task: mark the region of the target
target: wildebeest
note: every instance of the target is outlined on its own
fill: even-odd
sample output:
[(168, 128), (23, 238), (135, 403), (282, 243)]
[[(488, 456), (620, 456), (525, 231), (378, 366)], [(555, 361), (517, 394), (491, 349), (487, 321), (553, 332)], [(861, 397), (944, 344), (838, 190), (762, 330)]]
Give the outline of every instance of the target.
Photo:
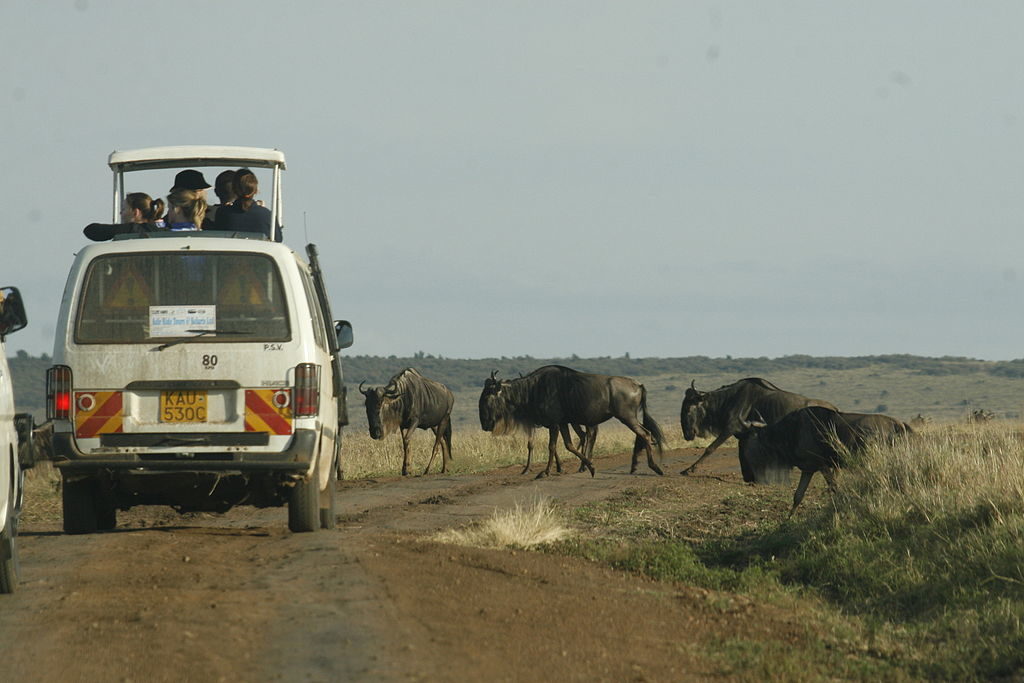
[(685, 475), (694, 472), (697, 466), (731, 436), (738, 436), (746, 430), (745, 421), (754, 417), (770, 425), (788, 414), (803, 407), (816, 405), (836, 409), (831, 403), (783, 390), (763, 378), (746, 378), (712, 391), (704, 392), (697, 390), (694, 382), (687, 388), (681, 408), (680, 419), (684, 438), (689, 441), (698, 436), (704, 437), (715, 436), (714, 440), (691, 466), (680, 473)]
[(748, 429), (740, 438), (740, 458), (745, 480), (763, 483), (770, 480), (772, 470), (796, 468), (801, 469), (801, 478), (794, 494), (790, 517), (801, 502), (813, 474), (821, 470), (831, 491), (835, 489), (833, 470), (843, 465), (844, 455), (861, 449), (872, 440), (892, 441), (913, 431), (907, 424), (885, 415), (877, 414), (844, 413), (822, 406), (809, 406), (787, 414), (773, 424), (751, 421), (746, 423)]
[(995, 413), (985, 409), (976, 409), (971, 412), (967, 419), (968, 423), (986, 423), (995, 419)]
[[(548, 475), (556, 455), (555, 448), (557, 433), (561, 433), (565, 447), (577, 456), (593, 476), (594, 470), (590, 457), (598, 424), (614, 417), (627, 426), (635, 435), (631, 473), (636, 471), (639, 450), (646, 450), (649, 467), (659, 474), (663, 473), (653, 457), (652, 445), (661, 452), (664, 438), (660, 428), (647, 409), (645, 387), (631, 378), (584, 373), (562, 366), (551, 365), (542, 367), (519, 379), (497, 380), (494, 373), (485, 381), (479, 404), (481, 428), (500, 435), (518, 428), (548, 427), (549, 431), (549, 457), (547, 467), (539, 476)], [(572, 445), (568, 426), (573, 424), (587, 428), (587, 434), (581, 450)], [(637, 419), (638, 413), (642, 413), (642, 421)]]
[(433, 430), (435, 437), (433, 448), (424, 474), (428, 473), (439, 446), (442, 452), (442, 473), (446, 471), (447, 462), (451, 459), (451, 412), (454, 402), (454, 395), (445, 385), (424, 377), (415, 368), (407, 368), (391, 378), (383, 388), (364, 390), (361, 382), (358, 390), (364, 395), (370, 436), (378, 441), (397, 429), (401, 431), (403, 450), (402, 476), (408, 475), (410, 465), (409, 442), (412, 431), (417, 428)]

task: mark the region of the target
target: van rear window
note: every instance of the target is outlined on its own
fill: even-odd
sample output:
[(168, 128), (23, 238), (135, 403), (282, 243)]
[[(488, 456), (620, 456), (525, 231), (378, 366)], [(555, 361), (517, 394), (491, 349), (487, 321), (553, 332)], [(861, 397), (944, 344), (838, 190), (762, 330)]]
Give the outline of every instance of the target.
[(204, 341), (282, 341), (290, 339), (287, 307), (277, 266), (270, 257), (260, 254), (232, 252), (149, 252), (101, 256), (91, 263), (85, 278), (75, 329), (76, 343), (135, 343), (173, 338), (199, 337)]

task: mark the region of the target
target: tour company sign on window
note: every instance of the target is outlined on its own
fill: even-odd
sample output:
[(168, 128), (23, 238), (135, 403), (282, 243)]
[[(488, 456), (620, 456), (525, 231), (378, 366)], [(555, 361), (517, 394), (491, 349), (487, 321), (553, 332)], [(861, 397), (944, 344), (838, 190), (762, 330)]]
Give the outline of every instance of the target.
[(216, 306), (149, 306), (149, 334), (150, 338), (189, 336), (216, 329)]

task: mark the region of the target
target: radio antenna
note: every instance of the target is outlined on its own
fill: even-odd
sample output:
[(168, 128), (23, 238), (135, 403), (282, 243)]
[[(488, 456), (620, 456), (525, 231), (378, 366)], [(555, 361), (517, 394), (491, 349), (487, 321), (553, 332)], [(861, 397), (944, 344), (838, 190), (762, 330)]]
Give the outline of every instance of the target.
[(309, 242), (307, 222), (307, 215), (305, 209), (303, 212), (303, 222), (305, 241), (308, 245)]

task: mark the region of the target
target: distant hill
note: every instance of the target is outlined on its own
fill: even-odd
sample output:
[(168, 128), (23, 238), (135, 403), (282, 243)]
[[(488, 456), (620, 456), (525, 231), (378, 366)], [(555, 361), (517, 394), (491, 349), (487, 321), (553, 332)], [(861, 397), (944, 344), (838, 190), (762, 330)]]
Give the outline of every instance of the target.
[[(582, 371), (635, 377), (647, 386), (652, 410), (659, 421), (678, 427), (678, 415), (684, 390), (693, 381), (702, 390), (710, 390), (744, 377), (764, 377), (786, 389), (831, 401), (844, 410), (856, 412), (884, 412), (906, 420), (921, 412), (938, 420), (961, 420), (973, 409), (988, 409), (1003, 419), (1019, 419), (1024, 412), (1024, 359), (1009, 361), (985, 361), (960, 357), (935, 358), (906, 355), (839, 357), (786, 356), (778, 358), (713, 358), (701, 356), (674, 358), (640, 358), (620, 357), (539, 359), (527, 356), (480, 359), (452, 359), (420, 353), (410, 357), (349, 356), (344, 359), (344, 372), (349, 391), (349, 411), (354, 428), (365, 429), (365, 418), (357, 388), (363, 380), (370, 386), (381, 385), (405, 367), (416, 367), (422, 374), (447, 384), (456, 395), (455, 426), (478, 429), (476, 406), (483, 380), (494, 370), (502, 378), (514, 378), (547, 364), (560, 364)], [(9, 360), (14, 382), (18, 410), (32, 412), (40, 422), (45, 418), (45, 371), (52, 364), (48, 355), (35, 358), (21, 352)]]

